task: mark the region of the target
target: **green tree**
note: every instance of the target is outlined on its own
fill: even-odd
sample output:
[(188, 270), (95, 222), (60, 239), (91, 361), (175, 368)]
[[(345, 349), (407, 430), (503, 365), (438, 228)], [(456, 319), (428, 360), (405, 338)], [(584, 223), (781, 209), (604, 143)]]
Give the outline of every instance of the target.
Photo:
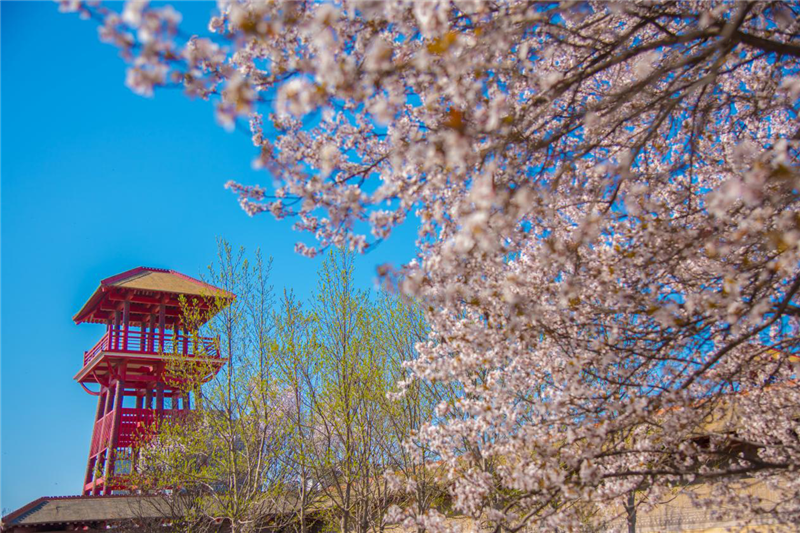
[(383, 361), (372, 333), (379, 323), (369, 292), (356, 289), (354, 285), (354, 256), (342, 250), (334, 250), (324, 260), (318, 274), (318, 289), (312, 300), (312, 329), (318, 359), (316, 376), (311, 380), (308, 461), (324, 493), (330, 514), (334, 516), (342, 533), (353, 530), (363, 533), (370, 529), (381, 515), (378, 503), (385, 486), (381, 453), (385, 433), (380, 406), (387, 389)]
[(316, 386), (315, 379), (319, 372), (320, 364), (313, 328), (313, 315), (306, 313), (291, 291), (285, 289), (279, 310), (274, 314), (275, 332), (272, 349), (275, 354), (276, 374), (286, 397), (286, 420), (291, 426), (290, 452), (285, 459), (291, 472), (290, 476), (293, 487), (290, 498), (295, 519), (292, 523), (298, 533), (306, 533), (309, 523), (308, 512), (322, 507), (322, 493), (320, 483), (313, 467), (312, 440), (312, 408), (311, 396)]
[[(271, 377), (274, 352), (270, 350), (272, 326), (271, 289), (268, 282), (271, 260), (264, 261), (259, 251), (251, 263), (242, 249), (234, 250), (226, 241), (219, 241), (217, 262), (211, 266), (206, 282), (236, 296), (232, 301), (213, 294), (206, 298), (212, 305), (213, 319), (202, 327), (189, 328), (197, 334), (216, 336), (220, 339), (220, 352), (227, 360), (225, 366), (208, 382), (208, 371), (197, 372), (197, 366), (188, 361), (176, 362), (172, 371), (195, 396), (195, 409), (185, 416), (160, 423), (156, 437), (142, 446), (140, 464), (137, 474), (140, 488), (170, 495), (176, 528), (191, 527), (192, 531), (215, 530), (223, 523), (234, 532), (255, 531), (283, 521), (288, 472), (286, 458), (291, 452), (291, 434), (284, 410), (276, 407), (282, 403), (281, 391)], [(185, 322), (197, 325), (203, 321), (198, 307), (191, 302), (184, 302)]]
[[(185, 321), (196, 334), (220, 336), (219, 348), (228, 363), (208, 382), (213, 369), (177, 363), (172, 373), (196, 396), (195, 408), (188, 417), (161, 423), (157, 437), (143, 444), (138, 474), (141, 489), (167, 493), (177, 529), (214, 530), (222, 523), (235, 532), (292, 526), (298, 533), (308, 533), (314, 522), (323, 519), (342, 533), (383, 531), (388, 524), (386, 511), (396, 503), (418, 517), (441, 500), (437, 457), (420, 442), (418, 432), (434, 415), (435, 406), (448, 398), (443, 388), (410, 380), (401, 395), (396, 384), (409, 376), (403, 361), (415, 358), (415, 346), (426, 339), (427, 327), (416, 304), (387, 294), (374, 295), (354, 285), (354, 255), (339, 249), (328, 254), (319, 268), (317, 289), (305, 308), (287, 289), (275, 309), (269, 279), (271, 263), (256, 252), (253, 260), (221, 240), (217, 262), (209, 269), (208, 283), (237, 296), (233, 301), (220, 295), (208, 295), (211, 311), (185, 301)], [(210, 311), (214, 318), (202, 327)]]

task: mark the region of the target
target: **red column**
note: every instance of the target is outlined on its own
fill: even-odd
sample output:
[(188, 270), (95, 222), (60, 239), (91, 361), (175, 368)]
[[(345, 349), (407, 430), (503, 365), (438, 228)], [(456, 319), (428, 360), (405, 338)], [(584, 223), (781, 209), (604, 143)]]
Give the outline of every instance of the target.
[(128, 343), (130, 321), (130, 301), (125, 299), (123, 306), (123, 331), (122, 335), (123, 339), (122, 346), (123, 344), (123, 350), (129, 350)]
[(117, 379), (114, 394), (114, 402), (113, 407), (114, 411), (112, 425), (111, 436), (108, 443), (104, 472), (104, 484), (103, 491), (104, 495), (110, 495), (111, 491), (109, 482), (114, 473), (114, 453), (118, 440), (120, 421), (121, 417), (124, 383), (121, 379)]
[(106, 398), (104, 408), (103, 416), (109, 413), (113, 408), (113, 404), (114, 398), (109, 387), (106, 390)]
[(108, 338), (107, 343), (108, 343), (105, 349), (111, 349), (113, 345), (113, 322), (112, 318), (109, 317), (107, 320), (107, 334)]
[(156, 334), (156, 318), (154, 314), (150, 314), (150, 335), (148, 339), (147, 351), (151, 353), (154, 352), (154, 342)]
[(162, 302), (159, 309), (159, 353), (163, 353), (164, 349), (165, 333), (166, 305)]
[(114, 312), (114, 322), (113, 341), (112, 345), (115, 350), (119, 349), (119, 333), (121, 314), (119, 310)]
[(93, 488), (87, 490), (86, 486), (94, 480), (94, 469), (96, 461), (96, 457), (93, 457), (93, 447), (92, 445), (97, 437), (98, 427), (98, 423), (104, 414), (105, 402), (105, 395), (109, 394), (106, 389), (102, 387), (100, 393), (98, 396), (98, 401), (95, 418), (93, 426), (92, 438), (90, 442), (90, 448), (85, 477), (84, 485), (82, 488), (82, 495), (89, 495), (93, 490)]
[(158, 382), (156, 386), (156, 409), (161, 412), (164, 408), (164, 385), (162, 382)]
[[(105, 419), (100, 426), (101, 434), (99, 438), (101, 439), (99, 446), (103, 448), (98, 454), (96, 459), (95, 470), (102, 473), (104, 477), (107, 469), (109, 454), (109, 436), (105, 431)], [(105, 389), (105, 397), (102, 414), (102, 418), (112, 411), (114, 400), (113, 389), (109, 387)], [(95, 482), (92, 489), (92, 495), (98, 495), (103, 489), (98, 489)]]

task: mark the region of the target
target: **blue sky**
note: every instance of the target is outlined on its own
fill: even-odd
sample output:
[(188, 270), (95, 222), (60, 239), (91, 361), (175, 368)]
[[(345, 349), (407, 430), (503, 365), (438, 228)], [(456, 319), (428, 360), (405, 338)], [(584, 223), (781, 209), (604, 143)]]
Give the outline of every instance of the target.
[[(116, 49), (98, 41), (95, 23), (58, 12), (55, 2), (1, 2), (0, 7), (0, 262), (0, 398), (0, 506), (4, 514), (40, 496), (79, 494), (88, 450), (95, 400), (71, 379), (80, 367), (82, 355), (103, 334), (101, 325), (75, 325), (70, 319), (103, 278), (140, 265), (175, 269), (190, 275), (199, 275), (214, 258), (217, 235), (251, 250), (259, 247), (274, 259), (272, 280), (278, 292), (285, 285), (305, 299), (313, 290), (319, 259), (309, 260), (293, 253), (298, 236), (291, 231), (291, 220), (278, 222), (266, 216), (251, 218), (240, 210), (234, 196), (222, 187), (227, 180), (266, 184), (269, 178), (250, 169), (254, 150), (245, 134), (227, 132), (215, 123), (211, 103), (188, 99), (176, 89), (158, 92), (153, 100), (136, 96), (124, 86), (125, 66)], [(413, 257), (413, 228), (407, 228), (357, 261), (357, 282), (364, 288), (374, 285), (376, 264), (401, 263)], [(215, 3), (178, 3), (188, 31), (202, 30)]]

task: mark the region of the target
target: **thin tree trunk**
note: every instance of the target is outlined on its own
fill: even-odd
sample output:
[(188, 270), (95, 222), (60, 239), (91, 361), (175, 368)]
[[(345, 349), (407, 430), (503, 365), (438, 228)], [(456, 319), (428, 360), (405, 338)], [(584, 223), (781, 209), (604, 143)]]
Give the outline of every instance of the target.
[(626, 501), (625, 507), (627, 518), (628, 533), (636, 533), (636, 517), (635, 496), (635, 492), (631, 491), (628, 495)]

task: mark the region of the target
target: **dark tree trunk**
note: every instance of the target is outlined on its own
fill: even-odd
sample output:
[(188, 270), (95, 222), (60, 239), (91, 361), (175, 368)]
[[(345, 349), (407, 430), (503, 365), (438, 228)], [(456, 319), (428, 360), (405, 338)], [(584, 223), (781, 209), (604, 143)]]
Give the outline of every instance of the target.
[(628, 495), (626, 501), (625, 507), (627, 518), (628, 533), (636, 533), (636, 517), (635, 496), (635, 492), (631, 491)]

